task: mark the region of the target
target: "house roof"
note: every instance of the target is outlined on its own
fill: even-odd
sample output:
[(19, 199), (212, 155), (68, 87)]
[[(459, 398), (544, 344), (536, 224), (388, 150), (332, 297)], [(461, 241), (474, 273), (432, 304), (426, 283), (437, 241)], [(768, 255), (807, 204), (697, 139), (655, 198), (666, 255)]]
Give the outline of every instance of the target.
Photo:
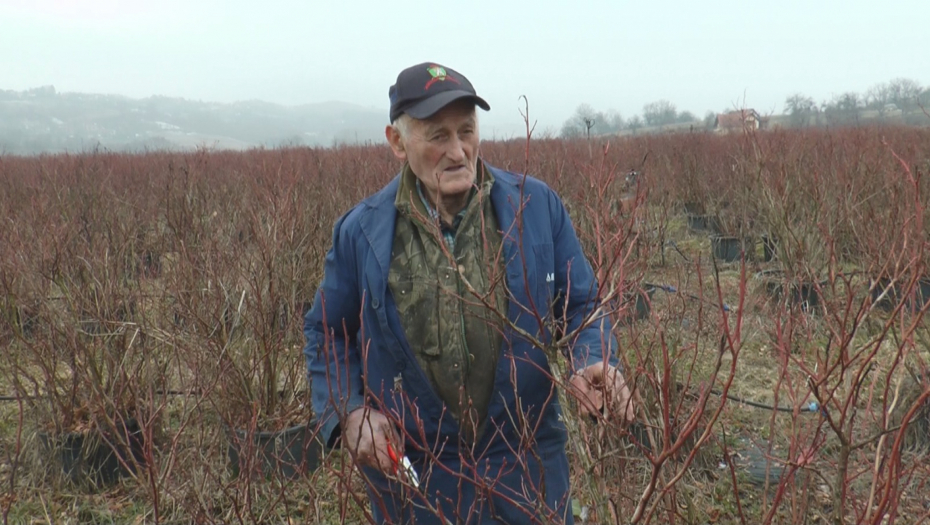
[(761, 116), (753, 109), (740, 109), (742, 110), (733, 111), (717, 115), (716, 120), (716, 126), (719, 128), (739, 128), (743, 126), (745, 122), (752, 120), (761, 121)]

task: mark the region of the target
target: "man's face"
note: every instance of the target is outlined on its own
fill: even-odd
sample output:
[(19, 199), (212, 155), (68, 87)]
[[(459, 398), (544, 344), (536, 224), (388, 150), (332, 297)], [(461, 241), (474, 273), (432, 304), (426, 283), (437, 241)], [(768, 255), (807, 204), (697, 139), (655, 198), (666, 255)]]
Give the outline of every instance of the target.
[(413, 172), (425, 187), (423, 192), (428, 192), (431, 200), (442, 199), (464, 194), (470, 191), (476, 179), (479, 144), (478, 126), (474, 103), (468, 100), (451, 103), (426, 120), (409, 119), (406, 137), (391, 140), (395, 155), (408, 162)]

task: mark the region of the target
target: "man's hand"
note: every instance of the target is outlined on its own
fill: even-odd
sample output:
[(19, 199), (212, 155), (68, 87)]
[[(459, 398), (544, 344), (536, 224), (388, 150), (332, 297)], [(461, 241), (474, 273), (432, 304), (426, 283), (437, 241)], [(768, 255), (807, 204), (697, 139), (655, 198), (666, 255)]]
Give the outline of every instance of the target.
[(570, 380), (570, 384), (576, 392), (581, 413), (587, 415), (598, 417), (606, 413), (619, 413), (625, 422), (633, 422), (635, 416), (630, 391), (621, 372), (615, 367), (603, 362), (600, 362), (589, 366), (575, 373)]
[(375, 468), (386, 474), (394, 473), (396, 466), (390, 458), (388, 452), (388, 442), (397, 451), (403, 451), (402, 443), (394, 427), (385, 415), (378, 411), (367, 408), (360, 408), (351, 412), (346, 418), (343, 430), (343, 444), (354, 456), (359, 464)]

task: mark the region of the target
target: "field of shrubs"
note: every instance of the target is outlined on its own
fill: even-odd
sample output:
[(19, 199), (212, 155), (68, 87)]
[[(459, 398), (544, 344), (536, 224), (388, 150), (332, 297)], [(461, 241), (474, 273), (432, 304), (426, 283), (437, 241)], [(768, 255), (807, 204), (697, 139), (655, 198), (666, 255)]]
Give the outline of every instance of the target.
[[(493, 165), (542, 178), (562, 196), (601, 285), (637, 404), (636, 424), (574, 417), (572, 395), (564, 388), (576, 523), (930, 523), (930, 330), (924, 318), (930, 303), (930, 130), (904, 126), (746, 132), (722, 136), (704, 133), (583, 140), (537, 139), (482, 143), (482, 157)], [(303, 316), (313, 299), (337, 217), (390, 180), (400, 167), (385, 144), (333, 148), (118, 155), (104, 152), (36, 157), (0, 157), (0, 515), (8, 523), (368, 523), (366, 486), (342, 450), (324, 450), (315, 435), (304, 362)], [(563, 367), (553, 367), (553, 381), (564, 384)]]

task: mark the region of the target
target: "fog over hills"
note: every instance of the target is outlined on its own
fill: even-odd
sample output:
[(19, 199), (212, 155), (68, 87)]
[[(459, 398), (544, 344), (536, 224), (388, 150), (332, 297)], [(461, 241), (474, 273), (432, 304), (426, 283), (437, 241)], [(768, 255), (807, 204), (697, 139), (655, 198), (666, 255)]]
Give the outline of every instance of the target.
[[(50, 153), (99, 151), (138, 152), (153, 150), (188, 151), (198, 149), (244, 149), (301, 146), (327, 147), (340, 144), (385, 144), (383, 131), (388, 119), (388, 110), (335, 101), (288, 106), (257, 100), (222, 103), (159, 96), (137, 99), (117, 95), (59, 92), (51, 85), (20, 91), (0, 90), (0, 155), (32, 155)], [(813, 98), (797, 93), (786, 98), (784, 115), (758, 115), (761, 128), (860, 125), (876, 123), (930, 126), (930, 116), (924, 108), (930, 107), (930, 90), (911, 80), (901, 78), (877, 85), (862, 95), (850, 91), (818, 105)], [(701, 121), (688, 111), (678, 112), (673, 103), (663, 100), (644, 105), (643, 114), (623, 118), (615, 111), (600, 112), (585, 103), (562, 125), (561, 137), (678, 132), (716, 129), (718, 114), (709, 111)], [(525, 137), (525, 124), (499, 109), (494, 121), (480, 113), (481, 135), (484, 140), (502, 140)], [(556, 135), (552, 129), (534, 129), (534, 137)]]
[(51, 85), (19, 92), (0, 90), (0, 154), (30, 155), (43, 153), (80, 152), (101, 149), (116, 151), (219, 149), (242, 149), (299, 145), (314, 146), (330, 146), (341, 143), (383, 142), (383, 128), (387, 121), (387, 112), (342, 102), (328, 102), (295, 106), (286, 106), (254, 100), (225, 104), (157, 96), (135, 99), (114, 95), (57, 92)]

